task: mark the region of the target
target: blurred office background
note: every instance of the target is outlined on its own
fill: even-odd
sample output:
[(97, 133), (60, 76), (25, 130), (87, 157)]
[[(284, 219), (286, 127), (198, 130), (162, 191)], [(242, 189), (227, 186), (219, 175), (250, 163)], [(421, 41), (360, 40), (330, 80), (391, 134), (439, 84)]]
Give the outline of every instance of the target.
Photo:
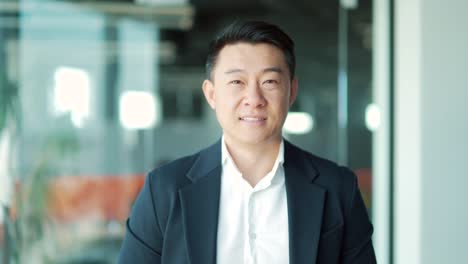
[(308, 151), (348, 166), (356, 172), (364, 199), (375, 226), (374, 244), (379, 263), (468, 263), (468, 254), (464, 249), (468, 243), (468, 211), (464, 189), (468, 184), (466, 168), (468, 143), (468, 112), (465, 102), (468, 98), (468, 32), (462, 28), (468, 24), (468, 2), (461, 0), (440, 1), (366, 0), (357, 1), (293, 0), (190, 0), (1, 0), (0, 9), (0, 263), (114, 263), (125, 232), (124, 222), (149, 170), (213, 143), (220, 137), (221, 131), (201, 92), (208, 43), (221, 28), (236, 19), (260, 19), (279, 24), (296, 42), (297, 70), (300, 92), (283, 129), (285, 137)]

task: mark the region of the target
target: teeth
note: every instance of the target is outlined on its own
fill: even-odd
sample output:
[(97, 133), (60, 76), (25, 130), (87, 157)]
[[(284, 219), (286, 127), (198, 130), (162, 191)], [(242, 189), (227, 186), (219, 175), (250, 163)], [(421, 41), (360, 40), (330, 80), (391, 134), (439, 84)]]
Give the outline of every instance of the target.
[(242, 118), (241, 119), (241, 120), (248, 121), (261, 121), (266, 120), (266, 118), (262, 118), (250, 117), (244, 117)]

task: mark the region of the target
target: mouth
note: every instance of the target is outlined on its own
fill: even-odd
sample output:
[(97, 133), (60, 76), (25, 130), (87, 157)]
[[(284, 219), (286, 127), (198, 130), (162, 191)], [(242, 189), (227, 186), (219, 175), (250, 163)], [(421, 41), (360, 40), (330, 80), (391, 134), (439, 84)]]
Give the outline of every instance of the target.
[(267, 120), (267, 118), (265, 117), (254, 117), (247, 116), (243, 117), (239, 117), (239, 120), (243, 121), (252, 122), (259, 122)]

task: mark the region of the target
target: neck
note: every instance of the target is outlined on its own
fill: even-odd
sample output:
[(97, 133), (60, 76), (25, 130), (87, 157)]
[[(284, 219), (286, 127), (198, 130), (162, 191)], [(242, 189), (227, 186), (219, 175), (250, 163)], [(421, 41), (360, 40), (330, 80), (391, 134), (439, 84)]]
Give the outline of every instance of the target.
[(229, 139), (225, 137), (225, 143), (228, 150), (237, 167), (242, 174), (244, 179), (249, 182), (251, 186), (255, 186), (267, 173), (271, 171), (278, 155), (281, 138), (275, 141), (264, 144), (243, 144), (231, 143)]

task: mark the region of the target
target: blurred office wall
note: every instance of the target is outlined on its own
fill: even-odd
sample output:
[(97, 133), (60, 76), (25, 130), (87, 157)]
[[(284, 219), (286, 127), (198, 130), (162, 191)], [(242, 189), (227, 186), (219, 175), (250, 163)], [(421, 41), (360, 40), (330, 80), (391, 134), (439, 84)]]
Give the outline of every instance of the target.
[(395, 5), (395, 149), (395, 263), (401, 264), (436, 263), (468, 263), (468, 252), (465, 247), (468, 243), (468, 210), (466, 189), (468, 185), (467, 159), (468, 139), (468, 106), (466, 102), (468, 97), (468, 31), (464, 28), (468, 23), (466, 12), (468, 8), (468, 2), (463, 0), (438, 1), (434, 0), (416, 1), (396, 0)]

